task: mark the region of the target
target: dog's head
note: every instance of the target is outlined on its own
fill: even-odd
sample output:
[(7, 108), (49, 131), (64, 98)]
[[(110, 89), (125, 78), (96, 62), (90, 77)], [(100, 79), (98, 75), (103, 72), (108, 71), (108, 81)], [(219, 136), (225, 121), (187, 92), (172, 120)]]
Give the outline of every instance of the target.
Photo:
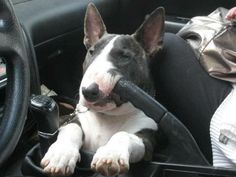
[(89, 4), (86, 13), (84, 25), (84, 43), (87, 49), (87, 54), (83, 66), (84, 75), (80, 87), (80, 99), (79, 104), (97, 112), (105, 112), (110, 111), (120, 106), (124, 103), (118, 96), (112, 93), (112, 91), (117, 81), (122, 77), (133, 82), (146, 91), (150, 92), (152, 88), (152, 84), (150, 79), (148, 66), (149, 60), (162, 46), (164, 30), (164, 8), (157, 8), (153, 13), (149, 15), (141, 26), (137, 30), (133, 35), (124, 35), (108, 34), (102, 19), (97, 9), (93, 4)]

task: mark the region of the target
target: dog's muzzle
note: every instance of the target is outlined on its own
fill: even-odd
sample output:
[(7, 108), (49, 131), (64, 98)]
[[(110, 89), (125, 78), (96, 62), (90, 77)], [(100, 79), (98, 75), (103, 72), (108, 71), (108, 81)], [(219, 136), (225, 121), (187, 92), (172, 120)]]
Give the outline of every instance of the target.
[(112, 92), (108, 95), (104, 96), (106, 95), (99, 89), (99, 85), (95, 83), (93, 83), (87, 87), (82, 87), (82, 93), (84, 97), (87, 102), (93, 103), (94, 106), (104, 106), (108, 103), (111, 102), (115, 103), (117, 107), (126, 102), (126, 101), (121, 99), (120, 96)]

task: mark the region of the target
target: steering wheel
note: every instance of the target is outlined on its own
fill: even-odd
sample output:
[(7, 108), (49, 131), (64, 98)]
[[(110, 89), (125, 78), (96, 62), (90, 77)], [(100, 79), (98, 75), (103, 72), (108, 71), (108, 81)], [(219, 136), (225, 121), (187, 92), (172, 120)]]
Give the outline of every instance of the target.
[(8, 0), (0, 0), (0, 56), (5, 59), (6, 63), (7, 76), (8, 82), (7, 80), (6, 93), (4, 107), (4, 112), (3, 117), (0, 118), (0, 167), (2, 167), (4, 162), (6, 161), (14, 150), (17, 144), (23, 129), (25, 123), (28, 105), (29, 100), (30, 88), (30, 73), (28, 61), (29, 61), (25, 45), (22, 28), (21, 27), (14, 12), (12, 3)]

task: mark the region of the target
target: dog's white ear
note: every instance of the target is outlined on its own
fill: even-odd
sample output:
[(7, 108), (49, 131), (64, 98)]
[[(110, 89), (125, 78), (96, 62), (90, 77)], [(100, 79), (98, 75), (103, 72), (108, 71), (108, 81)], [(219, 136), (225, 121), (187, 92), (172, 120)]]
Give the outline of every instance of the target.
[(147, 17), (143, 23), (133, 35), (137, 41), (141, 44), (145, 51), (146, 51), (147, 55), (152, 56), (161, 48), (162, 48), (163, 42), (164, 30), (165, 12), (163, 7), (159, 7), (148, 16)]
[(84, 22), (84, 45), (85, 45), (87, 49), (91, 47), (93, 45), (103, 36), (106, 31), (106, 28), (104, 24), (101, 16), (97, 9), (93, 3), (89, 3), (87, 8), (85, 17)]

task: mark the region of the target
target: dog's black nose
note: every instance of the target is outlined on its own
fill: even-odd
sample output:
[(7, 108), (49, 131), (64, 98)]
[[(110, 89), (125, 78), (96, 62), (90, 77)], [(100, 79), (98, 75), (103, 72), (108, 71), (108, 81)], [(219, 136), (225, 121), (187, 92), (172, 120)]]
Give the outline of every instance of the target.
[(92, 101), (90, 102), (96, 101), (99, 97), (99, 88), (98, 84), (94, 83), (92, 83), (92, 84), (87, 87), (88, 88), (82, 87), (82, 93), (84, 96), (84, 98), (88, 101)]

